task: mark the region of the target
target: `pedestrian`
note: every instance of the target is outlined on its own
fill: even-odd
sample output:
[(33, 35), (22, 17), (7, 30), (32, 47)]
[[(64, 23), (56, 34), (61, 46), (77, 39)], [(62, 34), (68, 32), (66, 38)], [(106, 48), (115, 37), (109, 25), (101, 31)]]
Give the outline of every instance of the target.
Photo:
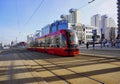
[(107, 40), (106, 46), (109, 47), (110, 44)]
[(86, 43), (86, 47), (88, 50), (89, 46), (89, 42)]

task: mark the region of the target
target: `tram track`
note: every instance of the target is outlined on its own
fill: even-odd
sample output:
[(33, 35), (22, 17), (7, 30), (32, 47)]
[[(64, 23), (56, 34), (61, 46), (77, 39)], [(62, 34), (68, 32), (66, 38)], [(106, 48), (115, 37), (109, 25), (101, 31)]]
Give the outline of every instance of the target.
[[(14, 51), (10, 51), (2, 53), (2, 55), (6, 55), (3, 57), (10, 55), (10, 60), (16, 60), (15, 63), (15, 65), (23, 65), (25, 69), (26, 70), (20, 73), (24, 75), (27, 77), (31, 77), (30, 81), (32, 79), (39, 84), (41, 84), (41, 82), (45, 84), (119, 84), (120, 82), (119, 78), (120, 74), (120, 63), (119, 59), (110, 58), (93, 56), (82, 56), (69, 57), (65, 57), (53, 55), (48, 54), (44, 53), (33, 52), (29, 51), (18, 50)], [(16, 68), (15, 72), (19, 73)], [(29, 76), (27, 76), (28, 74), (29, 72)], [(21, 82), (23, 82), (22, 79)], [(26, 82), (28, 82), (27, 80)], [(12, 56), (14, 57), (11, 57)], [(18, 60), (20, 61), (17, 61)]]
[[(92, 56), (90, 55), (89, 57), (88, 55), (86, 56), (86, 55), (79, 55), (79, 56), (75, 56), (75, 57), (64, 57), (62, 59), (64, 59), (64, 62), (66, 60), (67, 62), (66, 64), (68, 66), (68, 64), (71, 64), (73, 62), (73, 63), (76, 63), (73, 60), (76, 60), (76, 61), (78, 63), (78, 62), (81, 62), (80, 60), (83, 59), (83, 61), (82, 61), (83, 63), (85, 62), (85, 63), (89, 63), (91, 65), (91, 64), (98, 64), (101, 63), (102, 65), (103, 63), (110, 63), (112, 65), (120, 66), (120, 65), (112, 62), (119, 62), (120, 61), (120, 59), (109, 58), (109, 57), (98, 57), (98, 56)], [(78, 64), (78, 66), (85, 66), (86, 64), (81, 64), (82, 65)], [(59, 62), (55, 62), (60, 64), (64, 64), (65, 67), (65, 64), (61, 62), (60, 63)], [(68, 59), (67, 60), (65, 58), (69, 58), (69, 60)], [(40, 55), (38, 53), (35, 54)], [(91, 61), (93, 61), (92, 63)], [(53, 56), (53, 55), (50, 55)], [(57, 56), (56, 57), (57, 58)], [(88, 58), (86, 59), (86, 58)], [(74, 66), (74, 64), (73, 65)], [(59, 57), (58, 57), (59, 58)], [(85, 60), (84, 60), (85, 59)], [(68, 61), (69, 61), (69, 62)], [(90, 63), (89, 62), (90, 62)], [(76, 64), (75, 64), (76, 65)], [(71, 66), (72, 66), (72, 65)]]
[[(40, 66), (46, 70), (53, 74), (60, 79), (66, 83), (63, 84), (71, 84), (71, 83), (60, 76), (59, 76), (55, 73), (53, 72), (49, 69), (45, 67), (35, 60), (32, 60), (34, 59), (29, 56), (29, 58), (27, 54), (27, 57), (23, 57), (22, 55), (22, 58), (26, 60), (31, 60), (36, 63), (36, 64)], [(44, 77), (43, 79), (46, 81), (47, 81)], [(24, 54), (24, 56), (25, 56), (25, 55)], [(61, 84), (62, 84), (62, 83), (61, 82)]]
[[(50, 64), (58, 67), (62, 69), (64, 69), (78, 75), (81, 77), (81, 76), (84, 77), (85, 77), (91, 80), (95, 81), (100, 84), (105, 84), (105, 83), (94, 78), (92, 78), (83, 74), (79, 73), (65, 67), (50, 61), (44, 59), (44, 61), (49, 63)], [(45, 65), (41, 65), (38, 61), (34, 60), (33, 59), (35, 58), (30, 58), (34, 56), (38, 59), (39, 59), (41, 58), (37, 55), (39, 54), (31, 53), (30, 53), (29, 58), (35, 62), (39, 65), (46, 69), (46, 70), (50, 71), (51, 70), (45, 67), (43, 66)], [(67, 80), (66, 79), (62, 77), (57, 75), (56, 73), (55, 75), (57, 76), (61, 79), (65, 81), (67, 82), (66, 83), (68, 84), (72, 84), (68, 81), (66, 81)], [(55, 74), (53, 72), (51, 73)], [(27, 55), (27, 57), (28, 57), (28, 56)], [(73, 58), (74, 58), (74, 57), (73, 56)], [(75, 59), (76, 59), (76, 58), (75, 57)]]
[(97, 56), (93, 55), (95, 56), (90, 55), (79, 55), (75, 58), (78, 59), (80, 57), (78, 56), (82, 56), (85, 57), (83, 56), (87, 57), (98, 58), (98, 60), (93, 60), (91, 61), (95, 61), (99, 63), (109, 63), (113, 65), (120, 66), (120, 64), (112, 63), (115, 62), (119, 62), (120, 60), (119, 58), (113, 57), (105, 57), (107, 56), (103, 57), (104, 56), (100, 57), (102, 56)]

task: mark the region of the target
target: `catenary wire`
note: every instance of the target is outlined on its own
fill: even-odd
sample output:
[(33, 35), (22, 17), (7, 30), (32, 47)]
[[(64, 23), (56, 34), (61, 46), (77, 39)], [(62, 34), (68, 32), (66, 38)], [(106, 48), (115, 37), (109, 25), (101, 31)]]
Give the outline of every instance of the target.
[(27, 25), (30, 20), (31, 20), (34, 15), (38, 10), (41, 6), (44, 1), (45, 0), (42, 0), (38, 6), (37, 7), (29, 18), (24, 25)]

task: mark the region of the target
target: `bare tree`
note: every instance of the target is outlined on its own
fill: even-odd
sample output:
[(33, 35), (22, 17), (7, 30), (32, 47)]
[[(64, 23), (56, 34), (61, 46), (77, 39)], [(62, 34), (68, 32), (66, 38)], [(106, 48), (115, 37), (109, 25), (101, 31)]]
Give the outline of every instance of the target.
[(111, 27), (109, 32), (109, 36), (111, 43), (112, 47), (115, 40), (115, 27)]

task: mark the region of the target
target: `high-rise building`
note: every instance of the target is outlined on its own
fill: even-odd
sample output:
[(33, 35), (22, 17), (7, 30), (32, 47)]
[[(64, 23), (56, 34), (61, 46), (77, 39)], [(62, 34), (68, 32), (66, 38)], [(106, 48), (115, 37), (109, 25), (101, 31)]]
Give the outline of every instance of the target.
[(103, 36), (101, 37), (105, 37), (103, 38), (110, 40), (110, 35), (109, 34), (111, 27), (115, 27), (116, 26), (114, 21), (113, 18), (106, 16), (108, 15), (102, 15), (102, 16), (99, 14), (97, 14), (91, 17), (91, 26), (94, 26), (98, 28), (97, 30), (97, 34), (100, 35), (100, 38), (102, 34)]
[(99, 27), (100, 29), (101, 23), (101, 15), (99, 14), (97, 14), (91, 17), (91, 26)]
[(72, 23), (75, 24), (80, 23), (80, 11), (76, 9), (73, 9), (73, 8), (69, 10), (69, 13), (71, 14), (67, 15), (61, 15), (61, 18), (68, 21), (68, 23)]
[[(109, 19), (107, 15), (102, 15), (101, 18), (101, 26), (102, 32), (101, 30), (102, 34), (103, 34), (107, 35), (104, 33), (108, 30), (109, 24)], [(106, 36), (105, 35), (105, 37), (106, 37)]]
[(100, 36), (101, 30), (101, 15), (99, 14), (97, 14), (91, 17), (91, 26), (94, 26), (98, 28), (97, 30), (97, 34), (99, 34)]
[[(114, 27), (116, 27), (115, 22), (113, 18), (109, 17), (106, 15), (102, 15), (101, 20), (101, 22), (102, 34), (104, 34), (105, 39), (110, 40), (110, 32), (112, 27), (116, 28)], [(114, 31), (114, 33), (115, 33), (115, 32)]]
[(117, 9), (118, 13), (118, 18), (117, 16), (118, 20), (118, 37), (120, 40), (120, 0), (117, 0), (117, 5), (118, 11)]

